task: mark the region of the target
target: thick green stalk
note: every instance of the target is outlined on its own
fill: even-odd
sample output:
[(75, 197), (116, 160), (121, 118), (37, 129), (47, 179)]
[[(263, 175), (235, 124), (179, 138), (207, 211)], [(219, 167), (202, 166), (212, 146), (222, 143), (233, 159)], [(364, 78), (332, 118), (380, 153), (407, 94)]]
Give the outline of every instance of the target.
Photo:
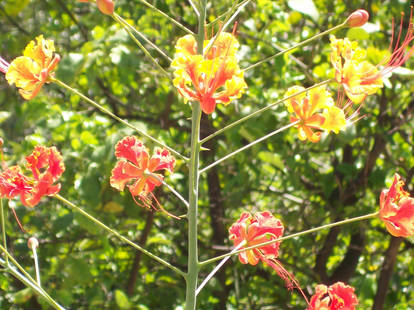
[[(192, 118), (191, 141), (191, 154), (189, 164), (189, 207), (187, 215), (188, 223), (188, 269), (186, 281), (186, 297), (185, 310), (196, 310), (196, 294), (199, 269), (198, 254), (198, 246), (197, 242), (198, 238), (197, 231), (198, 206), (199, 168), (200, 142), (200, 133), (201, 107), (199, 102), (192, 102)], [(197, 49), (198, 54), (203, 55), (204, 32), (207, 0), (200, 0), (200, 13), (198, 26)]]
[(311, 86), (303, 90), (289, 96), (283, 98), (267, 106), (248, 115), (226, 126), (201, 140), (200, 143), (202, 144), (208, 141), (218, 135), (254, 117), (261, 113), (262, 113), (275, 106), (298, 95), (306, 92), (310, 90), (329, 83), (333, 81), (333, 79), (329, 79)]
[(239, 254), (243, 252), (264, 246), (274, 243), (279, 242), (301, 236), (321, 230), (354, 222), (369, 219), (378, 216), (379, 211), (365, 215), (343, 220), (307, 230), (276, 239), (272, 240), (242, 249), (215, 257), (199, 263), (201, 267), (202, 266), (209, 264), (222, 259), (226, 257)]
[[(2, 233), (3, 245), (6, 250), (7, 250), (7, 243), (6, 236), (5, 223), (4, 214), (3, 199), (0, 198), (0, 203), (1, 221)], [(5, 255), (5, 261), (6, 267), (8, 264), (8, 257), (9, 256)]]
[(160, 146), (170, 151), (172, 154), (177, 156), (186, 161), (190, 160), (189, 159), (156, 139), (141, 130), (135, 126), (124, 120), (120, 118), (110, 111), (91, 99), (87, 97), (81, 93), (77, 90), (71, 87), (58, 79), (54, 78), (50, 78), (50, 81), (53, 82), (66, 89), (78, 96), (98, 109), (124, 125), (136, 131), (136, 132)]
[[(27, 286), (31, 288), (38, 294), (44, 298), (49, 305), (58, 310), (66, 310), (56, 302), (44, 289), (39, 286), (36, 282), (24, 269), (10, 254), (4, 247), (0, 245), (0, 249), (11, 262), (7, 264), (0, 259), (0, 265), (4, 266), (6, 271), (13, 275), (20, 280)], [(20, 271), (20, 272), (16, 270), (16, 266)]]
[(204, 168), (200, 170), (200, 174), (215, 166), (233, 156), (269, 138), (285, 130), (298, 124), (301, 121), (296, 121), (292, 123), (291, 123), (272, 132), (248, 144), (223, 157)]
[(306, 45), (314, 40), (315, 40), (334, 31), (339, 30), (347, 26), (347, 21), (346, 21), (341, 24), (309, 38), (289, 48), (283, 50), (275, 54), (256, 63), (244, 69), (244, 71), (248, 71), (258, 66), (263, 63), (267, 62), (277, 57), (282, 55), (295, 49)]
[(116, 230), (112, 229), (79, 207), (74, 204), (58, 194), (54, 196), (54, 197), (61, 201), (87, 218), (108, 232), (112, 234), (116, 237), (121, 240), (138, 250), (167, 267), (184, 277), (186, 277), (185, 273), (173, 265), (141, 247), (122, 235), (118, 232)]

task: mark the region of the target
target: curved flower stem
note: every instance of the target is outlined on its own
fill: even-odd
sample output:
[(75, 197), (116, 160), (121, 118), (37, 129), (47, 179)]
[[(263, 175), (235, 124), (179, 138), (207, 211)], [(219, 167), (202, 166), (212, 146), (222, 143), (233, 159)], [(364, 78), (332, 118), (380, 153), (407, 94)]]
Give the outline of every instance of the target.
[(215, 24), (221, 20), (221, 18), (226, 17), (230, 14), (236, 9), (237, 9), (241, 6), (242, 6), (246, 3), (252, 1), (250, 0), (243, 0), (243, 1), (239, 3), (235, 6), (233, 6), (230, 8), (224, 13), (219, 16), (214, 20), (207, 25), (210, 26)]
[(183, 25), (177, 21), (173, 18), (168, 15), (151, 4), (144, 0), (138, 0), (142, 3), (148, 7), (152, 9), (169, 20), (177, 26), (186, 32), (190, 34), (195, 35), (191, 30), (187, 28)]
[(116, 231), (116, 230), (112, 229), (82, 209), (66, 199), (58, 194), (53, 196), (61, 201), (87, 218), (108, 232), (112, 234), (116, 237), (121, 240), (150, 257), (165, 266), (184, 277), (185, 279), (186, 274), (182, 271), (168, 262), (164, 260), (131, 241)]
[[(38, 294), (44, 298), (49, 305), (58, 310), (66, 310), (62, 306), (57, 303), (44, 289), (39, 286), (36, 282), (24, 269), (3, 246), (0, 245), (0, 250), (9, 258), (10, 262), (6, 264), (6, 262), (0, 259), (0, 264), (4, 266), (5, 270), (20, 280), (27, 286), (31, 288)], [(19, 272), (16, 268), (20, 270)]]
[(118, 121), (124, 125), (136, 131), (136, 132), (160, 146), (170, 151), (174, 155), (179, 157), (185, 161), (188, 161), (189, 159), (173, 149), (167, 146), (161, 142), (144, 132), (135, 126), (124, 120), (120, 118), (110, 111), (86, 96), (81, 93), (77, 90), (71, 87), (58, 79), (54, 78), (50, 78), (50, 81), (53, 82), (66, 89), (78, 96), (100, 110), (101, 111), (106, 114)]
[(198, 18), (200, 15), (200, 14), (197, 7), (193, 2), (192, 0), (188, 0), (188, 1), (193, 9), (197, 16)]
[[(198, 236), (197, 232), (198, 210), (199, 171), (200, 143), (200, 124), (202, 111), (199, 102), (192, 102), (192, 117), (191, 140), (191, 155), (189, 163), (189, 206), (187, 214), (188, 226), (188, 260), (187, 267), (188, 269), (186, 281), (186, 293), (185, 310), (195, 310), (197, 297), (196, 293), (199, 270), (200, 268), (198, 258)], [(205, 31), (205, 24), (207, 0), (200, 0), (199, 4), (200, 14), (198, 21), (197, 52), (200, 56), (203, 54), (204, 39)]]
[[(2, 235), (4, 250), (5, 248), (7, 252), (7, 244), (6, 235), (5, 224), (4, 213), (3, 200), (4, 199), (0, 198), (0, 211), (1, 221)], [(8, 265), (8, 257), (9, 256), (5, 255), (5, 263), (7, 267)]]
[(131, 31), (130, 27), (129, 27), (123, 22), (118, 18), (116, 14), (113, 14), (112, 16), (114, 20), (118, 22), (125, 30), (132, 39), (137, 45), (152, 62), (167, 78), (171, 79), (170, 75), (157, 61), (141, 43), (135, 36)]
[(248, 115), (218, 130), (217, 131), (201, 140), (200, 143), (202, 144), (208, 141), (218, 135), (234, 127), (235, 126), (240, 124), (258, 115), (259, 114), (264, 112), (277, 105), (298, 95), (306, 92), (312, 89), (329, 83), (335, 80), (333, 79), (329, 79), (311, 86), (303, 90), (289, 96), (283, 98), (267, 106)]
[[(227, 256), (211, 271), (199, 286), (196, 291), (196, 295), (200, 294), (199, 293), (207, 283), (214, 275), (227, 261), (232, 256)], [(230, 253), (232, 253), (238, 250), (242, 247), (247, 243), (246, 240), (243, 240), (237, 247), (233, 249)]]
[(279, 56), (291, 51), (295, 49), (303, 46), (306, 45), (312, 41), (317, 39), (334, 31), (339, 30), (346, 27), (347, 25), (347, 21), (343, 22), (343, 23), (332, 28), (322, 32), (307, 39), (289, 48), (285, 49), (281, 51), (254, 64), (244, 69), (244, 71), (248, 71), (258, 66), (263, 63), (267, 62)]
[(39, 266), (37, 252), (36, 247), (32, 247), (33, 256), (34, 260), (35, 269), (36, 277), (36, 282), (40, 288), (41, 286), (41, 282)]
[(294, 121), (296, 122), (291, 123), (272, 132), (250, 143), (225, 156), (216, 161), (200, 170), (200, 174), (215, 166), (220, 163), (237, 154), (273, 136), (285, 130), (298, 124), (301, 121)]
[(375, 217), (379, 214), (379, 211), (365, 215), (352, 218), (328, 224), (307, 230), (276, 239), (262, 243), (239, 250), (215, 257), (202, 262), (200, 262), (200, 267), (214, 262), (222, 259), (229, 256), (236, 255), (243, 252), (264, 246), (274, 243), (279, 242), (301, 236), (321, 230), (354, 222), (369, 219)]
[(170, 62), (172, 62), (172, 59), (163, 51), (155, 44), (147, 38), (144, 34), (139, 31), (133, 26), (127, 22), (127, 21), (117, 14), (115, 13), (113, 13), (114, 18), (117, 22), (121, 22), (124, 25), (128, 27), (131, 31), (135, 33), (151, 46), (153, 48), (161, 55)]

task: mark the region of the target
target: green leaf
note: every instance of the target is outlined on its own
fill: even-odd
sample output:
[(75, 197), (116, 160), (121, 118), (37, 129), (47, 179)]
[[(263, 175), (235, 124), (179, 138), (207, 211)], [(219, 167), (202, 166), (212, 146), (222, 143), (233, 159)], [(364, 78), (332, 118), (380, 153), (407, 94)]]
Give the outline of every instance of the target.
[(120, 290), (116, 290), (115, 293), (115, 299), (117, 306), (121, 309), (131, 309), (131, 305), (126, 294), (122, 291)]

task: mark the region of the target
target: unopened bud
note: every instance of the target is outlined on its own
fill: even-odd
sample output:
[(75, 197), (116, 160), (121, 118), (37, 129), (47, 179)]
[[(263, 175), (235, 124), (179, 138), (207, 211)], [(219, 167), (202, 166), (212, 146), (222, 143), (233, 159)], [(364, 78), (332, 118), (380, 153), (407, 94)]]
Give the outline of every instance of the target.
[(357, 9), (359, 10), (353, 12), (348, 18), (346, 21), (347, 26), (352, 27), (358, 27), (362, 26), (367, 22), (369, 18), (369, 13), (365, 10), (361, 9)]
[(39, 242), (38, 242), (37, 238), (33, 237), (30, 237), (28, 240), (27, 244), (29, 248), (33, 250), (34, 249), (38, 247), (39, 246)]
[(114, 11), (114, 2), (111, 0), (97, 0), (96, 2), (99, 10), (104, 14), (108, 15), (112, 15)]

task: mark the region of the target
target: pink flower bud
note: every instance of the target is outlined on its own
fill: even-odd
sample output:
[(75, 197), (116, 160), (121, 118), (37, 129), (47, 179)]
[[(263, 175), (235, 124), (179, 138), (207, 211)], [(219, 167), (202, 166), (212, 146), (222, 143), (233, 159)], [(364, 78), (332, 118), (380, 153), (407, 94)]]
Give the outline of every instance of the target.
[(369, 18), (369, 13), (365, 10), (361, 9), (357, 9), (359, 10), (353, 12), (348, 18), (346, 21), (347, 26), (352, 27), (358, 27), (362, 26), (367, 22)]
[(114, 4), (112, 0), (97, 0), (96, 2), (99, 10), (104, 14), (109, 15), (113, 14), (114, 10)]
[(27, 244), (29, 248), (33, 250), (34, 249), (38, 247), (39, 246), (39, 242), (38, 242), (37, 238), (33, 237), (30, 237), (28, 240)]

